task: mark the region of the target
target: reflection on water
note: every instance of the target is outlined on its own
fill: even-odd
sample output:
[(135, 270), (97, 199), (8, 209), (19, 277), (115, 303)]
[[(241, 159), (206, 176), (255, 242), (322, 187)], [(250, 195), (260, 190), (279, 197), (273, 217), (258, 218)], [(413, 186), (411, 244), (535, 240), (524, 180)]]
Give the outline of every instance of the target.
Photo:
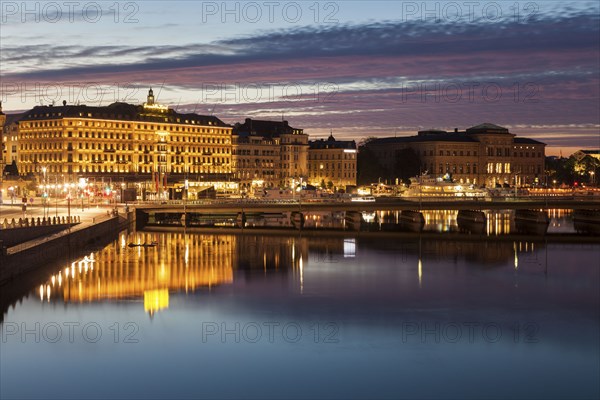
[[(4, 398), (191, 398), (485, 398), (597, 398), (600, 394), (597, 384), (599, 347), (599, 244), (553, 242), (540, 238), (453, 234), (385, 232), (377, 228), (370, 232), (292, 231), (192, 233), (175, 230), (124, 233), (114, 242), (77, 260), (69, 260), (28, 289), (31, 293), (3, 309), (0, 396)], [(450, 211), (427, 215), (426, 225), (455, 226), (457, 216)], [(98, 342), (82, 339), (83, 327), (93, 324), (105, 334)], [(375, 215), (372, 224), (383, 224), (397, 214)], [(72, 342), (66, 327), (75, 326), (76, 337)], [(128, 245), (157, 242), (156, 247)], [(38, 322), (38, 342), (32, 339)], [(51, 334), (63, 327), (62, 336)], [(22, 340), (21, 327), (28, 329)]]
[[(259, 235), (198, 234), (137, 232), (132, 234), (122, 233), (117, 241), (97, 252), (93, 252), (71, 263), (50, 276), (49, 280), (39, 286), (39, 298), (41, 302), (61, 301), (67, 303), (80, 303), (106, 300), (143, 299), (144, 309), (150, 314), (169, 307), (169, 292), (192, 292), (199, 288), (208, 288), (234, 283), (234, 271), (277, 271), (282, 274), (290, 274), (295, 287), (303, 293), (303, 267), (309, 260), (309, 254), (315, 260), (333, 263), (341, 262), (345, 259), (357, 256), (357, 239), (338, 237), (265, 236)], [(403, 256), (414, 255), (417, 266), (416, 274), (420, 283), (422, 278), (423, 262), (446, 260), (463, 260), (478, 266), (487, 268), (505, 264), (514, 260), (514, 268), (518, 268), (519, 260), (544, 248), (544, 244), (524, 241), (478, 241), (424, 240), (416, 236), (412, 239), (399, 242), (381, 241), (365, 238), (360, 241), (373, 249), (388, 249), (400, 252)], [(155, 241), (159, 244), (154, 247), (129, 247), (127, 243), (150, 243)]]
[[(40, 299), (48, 301), (58, 298), (67, 303), (87, 302), (108, 299), (144, 299), (144, 305), (147, 311), (151, 312), (168, 307), (169, 301), (168, 291), (192, 291), (199, 287), (210, 287), (232, 282), (236, 242), (234, 235), (185, 235), (181, 233), (172, 233), (165, 235), (140, 232), (128, 236), (123, 232), (119, 240), (99, 251), (74, 262), (55, 274), (39, 288)], [(127, 243), (147, 243), (158, 241), (157, 247), (129, 247)]]
[[(519, 233), (540, 235), (553, 233), (598, 232), (600, 223), (596, 222), (588, 226), (585, 221), (573, 222), (573, 211), (562, 209), (545, 210), (484, 210), (480, 212), (485, 221), (469, 221), (469, 217), (460, 219), (458, 210), (395, 211), (391, 210), (367, 211), (330, 211), (254, 212), (231, 214), (206, 214), (192, 213), (188, 214), (189, 227), (242, 228), (278, 228), (316, 230), (381, 231), (428, 232), (450, 233), (459, 232), (470, 232), (476, 234), (492, 236)], [(149, 226), (181, 226), (183, 213), (166, 214), (162, 212), (150, 215)], [(550, 224), (542, 224), (535, 221), (525, 221), (514, 218), (520, 212), (536, 213), (549, 216)]]

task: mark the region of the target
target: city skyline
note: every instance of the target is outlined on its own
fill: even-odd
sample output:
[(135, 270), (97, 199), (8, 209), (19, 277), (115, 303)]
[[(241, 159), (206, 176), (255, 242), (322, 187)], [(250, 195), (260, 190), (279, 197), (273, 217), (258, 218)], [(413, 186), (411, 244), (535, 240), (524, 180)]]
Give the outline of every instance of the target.
[(371, 136), (383, 137), (412, 135), (418, 130), (436, 128), (450, 130), (488, 122), (508, 127), (512, 132), (547, 143), (547, 155), (568, 155), (577, 150), (599, 148), (598, 130), (600, 126), (598, 4), (590, 2), (561, 3), (541, 1), (512, 3), (476, 2), (362, 2), (280, 3), (254, 3), (184, 2), (174, 4), (123, 2), (103, 5), (100, 12), (84, 2), (68, 10), (61, 2), (53, 8), (35, 3), (2, 3), (1, 99), (6, 113), (25, 110), (41, 103), (107, 105), (118, 100), (141, 105), (148, 87), (154, 87), (158, 101), (181, 111), (216, 116), (231, 124), (249, 118), (281, 120), (303, 127), (312, 138), (326, 138), (332, 130), (338, 139), (358, 140)]

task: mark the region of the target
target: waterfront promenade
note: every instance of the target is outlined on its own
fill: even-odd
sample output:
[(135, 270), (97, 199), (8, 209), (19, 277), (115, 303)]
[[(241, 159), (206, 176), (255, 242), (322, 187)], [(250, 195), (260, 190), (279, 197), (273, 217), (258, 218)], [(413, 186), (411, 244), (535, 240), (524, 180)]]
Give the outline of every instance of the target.
[[(30, 240), (25, 240), (4, 249), (0, 257), (0, 285), (17, 276), (36, 269), (49, 263), (53, 260), (71, 254), (76, 254), (90, 244), (99, 243), (113, 238), (121, 227), (127, 226), (127, 220), (122, 207), (120, 211), (120, 216), (112, 214), (112, 208), (97, 207), (75, 210), (71, 206), (70, 215), (72, 221), (77, 221), (77, 223), (65, 225), (63, 230), (55, 230), (49, 234), (36, 235), (34, 230), (49, 226), (33, 226), (16, 228), (10, 227), (1, 230), (9, 235), (11, 230), (30, 230), (31, 235), (23, 235), (24, 238), (30, 236)], [(21, 219), (23, 214), (21, 207), (14, 207), (2, 205), (1, 222)], [(29, 207), (24, 218), (43, 218), (44, 211), (42, 206)], [(59, 207), (54, 210), (59, 217), (64, 218), (69, 212), (68, 207)], [(49, 218), (56, 217), (53, 212)]]

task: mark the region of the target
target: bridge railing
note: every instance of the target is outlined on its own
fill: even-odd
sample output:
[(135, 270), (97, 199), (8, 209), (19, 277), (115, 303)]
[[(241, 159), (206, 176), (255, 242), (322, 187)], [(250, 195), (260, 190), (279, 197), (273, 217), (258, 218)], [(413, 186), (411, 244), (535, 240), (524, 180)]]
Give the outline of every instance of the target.
[(17, 219), (13, 218), (9, 220), (5, 218), (0, 225), (0, 229), (8, 229), (29, 227), (46, 226), (50, 226), (59, 225), (80, 223), (81, 221), (79, 216), (72, 216), (68, 217), (62, 216), (63, 217), (42, 218), (38, 217), (26, 218), (19, 218)]

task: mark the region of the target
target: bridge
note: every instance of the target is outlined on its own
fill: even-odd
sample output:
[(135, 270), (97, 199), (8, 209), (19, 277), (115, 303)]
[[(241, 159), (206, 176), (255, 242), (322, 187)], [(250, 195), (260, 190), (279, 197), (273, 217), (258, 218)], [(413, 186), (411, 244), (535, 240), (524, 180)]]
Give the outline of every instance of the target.
[(187, 201), (173, 201), (157, 203), (136, 204), (135, 208), (146, 213), (156, 212), (161, 213), (226, 213), (249, 212), (279, 212), (302, 211), (310, 212), (325, 211), (356, 211), (360, 212), (418, 210), (493, 210), (538, 209), (544, 210), (551, 209), (587, 209), (600, 210), (600, 199), (596, 198), (591, 199), (583, 197), (555, 198), (532, 198), (528, 197), (518, 198), (509, 198), (489, 201), (483, 200), (426, 200), (419, 201), (419, 199), (409, 200), (393, 198), (377, 198), (375, 202), (325, 201), (295, 200), (250, 200), (234, 199)]

